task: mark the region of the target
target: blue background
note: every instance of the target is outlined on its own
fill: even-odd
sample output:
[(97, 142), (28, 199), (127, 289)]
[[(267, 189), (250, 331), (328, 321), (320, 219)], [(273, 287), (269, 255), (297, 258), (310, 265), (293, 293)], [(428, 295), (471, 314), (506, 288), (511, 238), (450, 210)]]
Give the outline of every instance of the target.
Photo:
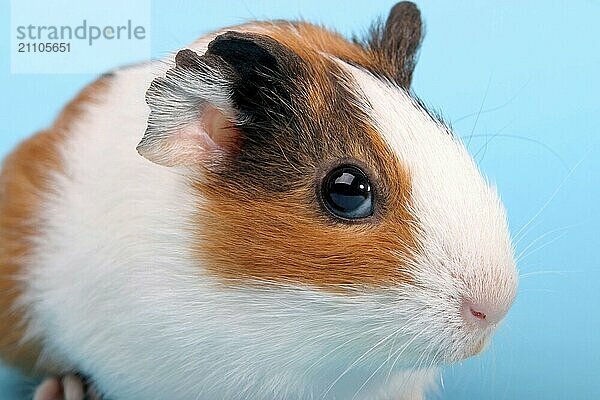
[[(564, 2), (532, 1), (493, 2), (465, 1), (456, 2), (418, 1), (428, 29), (414, 79), (414, 91), (433, 107), (441, 111), (468, 144), (484, 172), (496, 183), (508, 209), (513, 234), (535, 217), (523, 239), (516, 244), (517, 252), (526, 252), (519, 262), (521, 281), (517, 301), (488, 351), (483, 355), (444, 370), (442, 399), (600, 399), (600, 269), (598, 263), (600, 219), (596, 210), (600, 192), (598, 183), (600, 139), (600, 78), (600, 2), (590, 0)], [(193, 1), (152, 2), (152, 54), (156, 57), (183, 45), (209, 30), (249, 19), (301, 17), (338, 28), (342, 33), (362, 32), (375, 17), (386, 15), (394, 1), (323, 1), (240, 0), (223, 2)], [(19, 140), (48, 125), (65, 102), (94, 77), (90, 75), (10, 75), (8, 49), (8, 3), (0, 5), (0, 122), (0, 156), (9, 151)], [(0, 399), (16, 399), (14, 375), (0, 371)]]

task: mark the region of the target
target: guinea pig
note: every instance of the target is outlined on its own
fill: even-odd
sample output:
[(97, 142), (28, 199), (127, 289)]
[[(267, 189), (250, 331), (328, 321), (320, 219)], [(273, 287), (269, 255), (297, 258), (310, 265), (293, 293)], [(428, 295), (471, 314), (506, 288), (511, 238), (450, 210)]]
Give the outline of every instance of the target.
[(0, 354), (3, 360), (32, 376), (48, 378), (36, 389), (35, 400), (81, 400), (88, 385), (101, 397), (115, 400), (190, 399), (422, 399), (436, 389), (440, 367), (480, 353), (511, 305), (516, 293), (517, 274), (505, 211), (497, 193), (480, 172), (459, 138), (411, 92), (410, 84), (422, 35), (420, 12), (411, 2), (394, 5), (385, 23), (375, 24), (366, 38), (351, 41), (334, 32), (306, 22), (275, 21), (251, 22), (209, 34), (163, 60), (117, 69), (92, 83), (67, 105), (52, 126), (25, 141), (4, 161), (0, 184)]

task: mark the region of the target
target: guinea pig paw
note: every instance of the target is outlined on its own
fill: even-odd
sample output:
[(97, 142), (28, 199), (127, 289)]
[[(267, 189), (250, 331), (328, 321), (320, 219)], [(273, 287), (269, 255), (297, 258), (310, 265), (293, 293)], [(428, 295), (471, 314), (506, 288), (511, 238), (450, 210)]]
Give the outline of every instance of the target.
[(33, 396), (33, 400), (58, 400), (62, 398), (63, 394), (62, 386), (60, 380), (56, 378), (47, 378), (38, 386), (35, 391)]
[(88, 385), (86, 381), (80, 376), (72, 374), (63, 376), (62, 378), (53, 377), (45, 379), (36, 389), (32, 400), (101, 400), (101, 398), (94, 388)]

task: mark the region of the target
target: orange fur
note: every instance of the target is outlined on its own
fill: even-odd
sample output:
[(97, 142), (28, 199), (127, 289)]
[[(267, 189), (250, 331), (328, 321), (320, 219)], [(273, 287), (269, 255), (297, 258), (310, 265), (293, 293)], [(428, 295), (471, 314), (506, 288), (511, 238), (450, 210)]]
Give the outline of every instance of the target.
[[(301, 21), (292, 22), (288, 21), (260, 22), (256, 24), (262, 29), (259, 33), (265, 34), (285, 45), (306, 60), (311, 59), (312, 62), (318, 62), (319, 57), (315, 57), (316, 52), (324, 52), (342, 60), (361, 67), (391, 81), (397, 80), (400, 70), (404, 71), (403, 80), (397, 83), (404, 87), (409, 87), (414, 65), (413, 55), (420, 43), (421, 28), (419, 23), (415, 25), (416, 20), (404, 20), (401, 27), (414, 33), (415, 37), (392, 37), (403, 44), (416, 46), (413, 48), (402, 48), (402, 52), (381, 48), (370, 43), (358, 43), (349, 41), (340, 34), (320, 26)], [(399, 30), (397, 36), (401, 35)]]
[[(305, 166), (306, 180), (291, 191), (270, 192), (260, 196), (239, 193), (244, 187), (227, 185), (226, 178), (217, 176), (209, 177), (208, 181), (196, 182), (194, 187), (208, 200), (199, 209), (197, 222), (200, 227), (196, 249), (198, 256), (213, 274), (229, 282), (234, 281), (262, 280), (300, 283), (330, 288), (334, 285), (388, 285), (411, 282), (408, 266), (418, 246), (415, 218), (410, 212), (410, 175), (368, 121), (346, 121), (326, 124), (324, 131), (326, 136), (319, 145), (325, 150), (329, 160), (317, 160), (315, 165)], [(338, 34), (307, 23), (290, 23), (284, 22), (260, 23), (261, 32), (283, 44), (305, 61), (311, 78), (309, 82), (300, 83), (306, 96), (306, 102), (311, 110), (309, 119), (319, 118), (330, 122), (336, 116), (332, 99), (340, 95), (331, 75), (344, 76), (337, 65), (320, 53), (325, 52), (366, 66), (373, 61), (361, 46), (348, 41)], [(334, 221), (321, 209), (315, 194), (319, 163), (327, 163), (343, 158), (360, 160), (376, 177), (380, 187), (379, 200), (386, 205), (372, 220), (349, 224)]]
[(39, 213), (43, 205), (43, 194), (53, 189), (49, 185), (49, 176), (53, 173), (61, 171), (62, 165), (59, 149), (66, 136), (72, 122), (82, 116), (83, 106), (93, 101), (107, 86), (107, 78), (97, 81), (83, 90), (62, 112), (51, 128), (47, 129), (26, 140), (5, 159), (0, 177), (0, 357), (29, 374), (43, 374), (55, 369), (54, 365), (37, 363), (43, 345), (36, 340), (23, 341), (28, 322), (27, 311), (17, 305), (17, 301), (22, 292), (23, 284), (19, 278), (22, 271), (27, 266), (28, 258), (34, 250), (32, 240), (39, 233), (39, 227), (42, 223)]
[[(291, 282), (331, 288), (336, 285), (388, 285), (411, 282), (408, 266), (418, 245), (415, 218), (410, 212), (410, 198), (411, 184), (409, 174), (368, 121), (331, 121), (344, 114), (337, 114), (332, 99), (340, 95), (332, 75), (343, 77), (341, 69), (321, 52), (363, 65), (373, 62), (365, 48), (348, 41), (338, 34), (307, 23), (259, 23), (260, 32), (276, 40), (298, 55), (309, 69), (310, 82), (296, 82), (302, 86), (305, 98), (297, 100), (306, 103), (310, 110), (309, 120), (321, 119), (326, 122), (322, 127), (325, 137), (320, 144), (329, 160), (310, 160), (314, 165), (302, 166), (307, 179), (294, 188), (283, 192), (271, 192), (261, 195), (242, 193), (244, 186), (230, 184), (228, 176), (209, 175), (208, 179), (194, 183), (194, 187), (208, 200), (200, 206), (197, 219), (198, 229), (196, 254), (214, 275), (228, 282), (247, 282), (254, 279), (281, 282)], [(315, 192), (320, 165), (343, 158), (359, 160), (374, 174), (380, 187), (379, 200), (385, 205), (371, 220), (353, 224), (346, 224), (332, 220), (321, 208)]]
[(305, 22), (276, 21), (272, 23), (264, 22), (257, 25), (267, 32), (261, 32), (275, 39), (289, 48), (306, 60), (310, 59), (319, 62), (318, 52), (324, 52), (340, 59), (349, 61), (363, 66), (367, 68), (376, 66), (376, 60), (370, 52), (360, 45), (349, 41), (340, 34), (317, 25)]
[[(259, 198), (251, 198), (217, 181), (195, 184), (196, 189), (209, 201), (199, 209), (197, 222), (202, 228), (198, 237), (196, 250), (199, 258), (218, 277), (228, 281), (245, 281), (254, 279), (281, 282), (292, 282), (324, 287), (335, 285), (379, 285), (383, 286), (411, 282), (408, 264), (414, 256), (413, 250), (418, 246), (415, 229), (415, 219), (410, 212), (410, 178), (405, 168), (398, 162), (389, 162), (378, 171), (387, 188), (387, 205), (373, 220), (354, 224), (346, 224), (333, 221), (321, 211), (315, 199), (314, 192), (315, 183), (310, 180), (300, 189)], [(390, 160), (394, 159), (383, 143), (379, 143), (374, 150)], [(384, 174), (394, 179), (385, 179)]]

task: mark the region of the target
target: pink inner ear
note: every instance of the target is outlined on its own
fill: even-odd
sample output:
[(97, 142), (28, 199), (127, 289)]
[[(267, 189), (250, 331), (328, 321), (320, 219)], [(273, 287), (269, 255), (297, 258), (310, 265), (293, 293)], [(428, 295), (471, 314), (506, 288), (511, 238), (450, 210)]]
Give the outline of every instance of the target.
[(222, 159), (222, 155), (230, 154), (236, 151), (238, 145), (239, 131), (225, 114), (213, 106), (206, 106), (202, 111), (198, 120), (181, 128), (173, 134), (159, 150), (157, 154), (147, 152), (143, 155), (152, 161), (166, 166), (185, 165), (191, 166), (201, 163), (212, 165)]
[(212, 106), (207, 106), (202, 113), (201, 121), (203, 129), (206, 134), (207, 147), (208, 146), (213, 149), (223, 151), (227, 153), (234, 151), (239, 138), (239, 132), (232, 122), (223, 112)]

